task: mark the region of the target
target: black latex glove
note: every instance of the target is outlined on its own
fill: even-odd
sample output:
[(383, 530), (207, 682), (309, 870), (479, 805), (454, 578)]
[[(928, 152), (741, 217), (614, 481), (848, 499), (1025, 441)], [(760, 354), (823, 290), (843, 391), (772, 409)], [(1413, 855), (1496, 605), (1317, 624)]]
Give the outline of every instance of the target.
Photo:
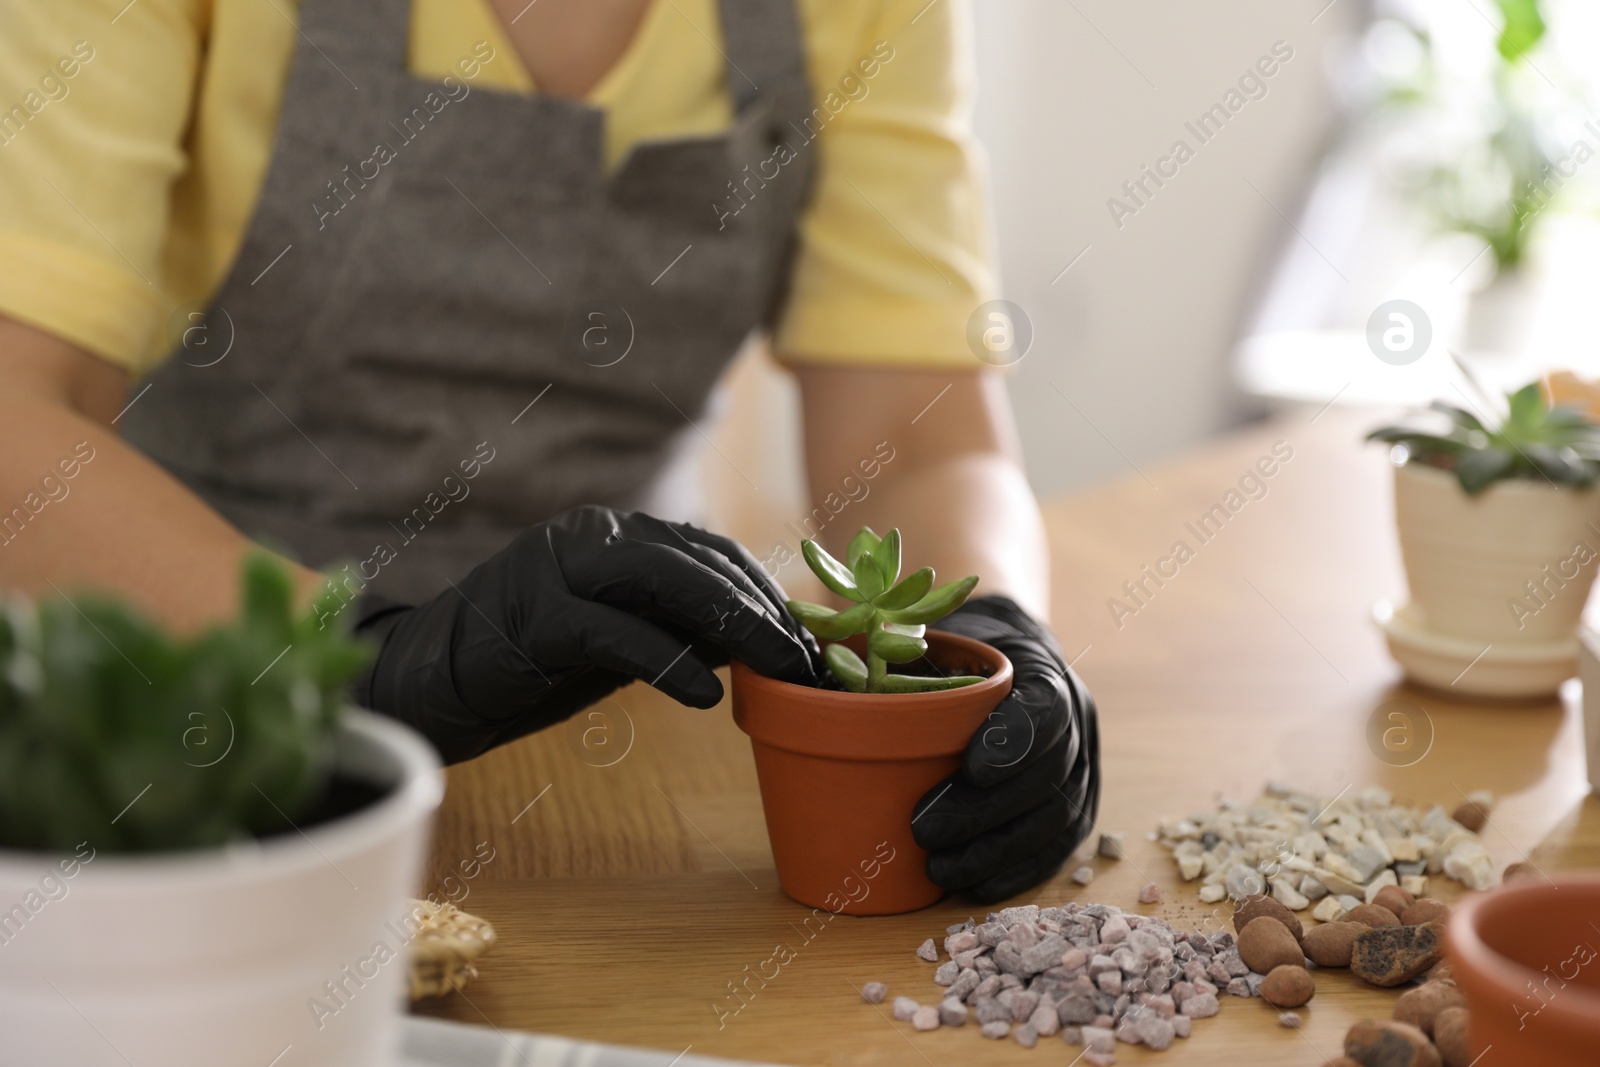
[(1091, 695), (1064, 660), (1051, 633), (1006, 597), (975, 598), (932, 627), (985, 641), (1007, 655), (1014, 668), (1013, 688), (969, 742), (960, 772), (926, 793), (915, 809), (912, 834), (919, 845), (930, 852), (926, 872), (934, 883), (985, 904), (1011, 897), (1048, 879), (1089, 834), (1096, 819), (1100, 787), (1097, 712)]
[(447, 764), (469, 759), (493, 747), (565, 719), (634, 679), (642, 679), (683, 704), (708, 709), (723, 697), (723, 687), (711, 670), (735, 655), (765, 675), (804, 685), (816, 685), (817, 645), (786, 612), (782, 590), (737, 542), (685, 524), (586, 505), (529, 528), (455, 585), (425, 604), (412, 607), (365, 594), (357, 601), (355, 630), (382, 641), (380, 653), (356, 687), (357, 702), (415, 727), (433, 743)]

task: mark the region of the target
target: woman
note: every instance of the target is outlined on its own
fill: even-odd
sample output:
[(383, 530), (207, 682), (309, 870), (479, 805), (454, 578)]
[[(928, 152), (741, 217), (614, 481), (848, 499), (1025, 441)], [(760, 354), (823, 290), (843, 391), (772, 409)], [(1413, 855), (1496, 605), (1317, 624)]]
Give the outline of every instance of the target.
[[(362, 0), (135, 0), (53, 5), (0, 1), (0, 147), (0, 498), (4, 581), (34, 594), (85, 583), (118, 590), (178, 626), (229, 612), (234, 569), (254, 541), (282, 549), (313, 567), (347, 564), (333, 580), (299, 569), (306, 600), (383, 642), (361, 699), (418, 727), (453, 761), (553, 723), (636, 677), (697, 708), (723, 695), (711, 668), (732, 653), (781, 678), (811, 679), (814, 648), (783, 612), (778, 587), (738, 544), (658, 517), (681, 512), (676, 460), (721, 373), (751, 331), (764, 328), (801, 385), (808, 473), (818, 498), (885, 440), (895, 455), (849, 523), (912, 528), (940, 571), (983, 574), (988, 591), (944, 624), (1000, 646), (1016, 664), (1016, 690), (973, 740), (963, 772), (928, 795), (914, 822), (935, 882), (989, 900), (1045, 879), (1090, 830), (1098, 796), (1093, 706), (1041, 622), (1047, 598), (1043, 526), (1018, 466), (1004, 391), (964, 344), (967, 319), (992, 290), (981, 193), (966, 125), (965, 8), (952, 0)], [(32, 509), (39, 473), (81, 445), (92, 453), (66, 497)]]

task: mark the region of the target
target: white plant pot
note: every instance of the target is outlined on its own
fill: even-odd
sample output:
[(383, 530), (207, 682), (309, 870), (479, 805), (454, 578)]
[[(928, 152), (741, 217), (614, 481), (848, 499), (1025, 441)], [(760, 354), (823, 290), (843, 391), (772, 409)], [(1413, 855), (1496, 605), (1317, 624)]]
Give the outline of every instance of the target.
[(1600, 558), (1600, 491), (1557, 488), (1542, 480), (1499, 481), (1475, 497), (1467, 496), (1451, 473), (1415, 462), (1395, 469), (1395, 505), (1401, 550), (1411, 594), (1410, 603), (1380, 618), (1394, 655), (1417, 682), (1472, 693), (1511, 697), (1547, 695), (1576, 671), (1576, 631)]
[(394, 1067), (407, 979), (405, 923), (442, 785), (436, 754), (418, 734), (389, 720), (352, 708), (337, 739), (339, 773), (388, 789), (381, 799), (354, 814), (298, 832), (227, 848), (149, 856), (98, 854), (72, 868), (68, 857), (0, 851), (0, 1065), (70, 1064), (79, 1067)]
[(1472, 293), (1467, 305), (1463, 327), (1463, 345), (1468, 351), (1485, 354), (1517, 354), (1523, 350), (1536, 322), (1543, 295), (1542, 281), (1526, 268), (1500, 272), (1486, 285)]

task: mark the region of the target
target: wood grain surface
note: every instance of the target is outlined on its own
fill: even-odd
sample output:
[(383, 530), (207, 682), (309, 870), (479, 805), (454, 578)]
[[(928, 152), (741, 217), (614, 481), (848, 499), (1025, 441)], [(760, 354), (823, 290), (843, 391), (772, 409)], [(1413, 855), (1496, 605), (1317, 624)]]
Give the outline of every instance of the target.
[[(1090, 859), (1092, 840), (1058, 877), (1015, 902), (1105, 901), (1196, 928), (1214, 920), (1148, 833), (1160, 818), (1205, 809), (1221, 797), (1252, 800), (1270, 778), (1327, 795), (1378, 783), (1407, 803), (1456, 805), (1467, 791), (1485, 787), (1501, 798), (1483, 837), (1501, 865), (1530, 857), (1545, 871), (1600, 866), (1600, 802), (1586, 798), (1575, 693), (1560, 703), (1491, 706), (1405, 688), (1369, 616), (1373, 601), (1403, 593), (1384, 456), (1359, 444), (1367, 418), (1309, 411), (1226, 438), (1202, 450), (1049, 503), (1056, 632), (1100, 703), (1105, 779), (1099, 827), (1128, 834), (1125, 860)], [(663, 1066), (682, 1051), (779, 1063), (841, 1065), (1070, 1063), (1080, 1051), (1048, 1037), (1034, 1050), (980, 1038), (974, 1026), (919, 1034), (857, 996), (860, 983), (880, 979), (896, 994), (933, 999), (932, 967), (912, 956), (917, 943), (981, 909), (955, 899), (911, 916), (817, 922), (777, 890), (748, 743), (723, 705), (708, 712), (682, 708), (638, 685), (572, 722), (451, 770), (425, 891), (451, 897), (495, 923), (502, 939), (467, 992), (419, 1010), (455, 1020), (661, 1049)], [(1343, 1032), (1358, 1017), (1388, 1017), (1396, 994), (1366, 987), (1345, 972), (1321, 972), (1301, 1031), (1283, 1029), (1263, 1002), (1225, 997), (1219, 1017), (1195, 1022), (1193, 1036), (1164, 1054), (1119, 1046), (1120, 1063), (1313, 1066), (1340, 1052)], [(1398, 708), (1433, 735), (1424, 756), (1406, 767), (1369, 746), (1369, 720)], [(1278, 446), (1276, 472), (1204, 544), (1187, 528)], [(1106, 603), (1162, 558), (1182, 539), (1194, 555), (1118, 624)], [(1164, 887), (1164, 904), (1138, 907), (1135, 893), (1148, 880)], [(460, 866), (486, 841), (495, 857), (465, 879)], [(774, 969), (740, 1004), (728, 987)], [(1099, 872), (1088, 888), (1065, 877), (1081, 861)], [(768, 962), (781, 944), (793, 955), (780, 967)]]

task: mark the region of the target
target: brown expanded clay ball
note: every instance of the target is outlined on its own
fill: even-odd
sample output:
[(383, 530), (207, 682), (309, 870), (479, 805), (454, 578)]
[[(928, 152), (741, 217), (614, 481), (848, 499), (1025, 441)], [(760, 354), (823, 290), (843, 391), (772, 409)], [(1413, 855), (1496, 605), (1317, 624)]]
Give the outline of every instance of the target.
[(1325, 1062), (1324, 1067), (1363, 1067), (1363, 1065), (1345, 1056), (1339, 1056)]
[(1272, 916), (1260, 916), (1247, 922), (1238, 933), (1237, 944), (1240, 958), (1255, 973), (1265, 975), (1277, 967), (1286, 965), (1302, 967), (1305, 961), (1303, 953), (1291, 930)]
[(1390, 1021), (1361, 1020), (1351, 1027), (1345, 1038), (1344, 1050), (1347, 1058), (1367, 1067), (1443, 1067), (1440, 1055), (1428, 1038), (1419, 1030), (1407, 1024)]
[(1398, 886), (1385, 886), (1375, 896), (1372, 904), (1386, 909), (1393, 913), (1397, 918), (1402, 916), (1406, 908), (1415, 903), (1416, 899), (1413, 894)]
[(1448, 1007), (1440, 1012), (1434, 1022), (1433, 1039), (1443, 1061), (1445, 1067), (1470, 1067), (1473, 1061), (1469, 1036), (1469, 1017), (1466, 1007)]
[(1302, 943), (1306, 955), (1320, 967), (1347, 968), (1351, 961), (1352, 945), (1354, 938), (1370, 929), (1365, 923), (1338, 921), (1321, 924), (1308, 931)]
[(1519, 879), (1536, 878), (1541, 877), (1536, 867), (1531, 862), (1521, 861), (1510, 865), (1503, 871), (1502, 882), (1507, 885)]
[(1361, 923), (1369, 927), (1378, 927), (1397, 926), (1401, 924), (1399, 917), (1390, 909), (1374, 904), (1363, 904), (1349, 910), (1341, 917), (1341, 921), (1349, 923)]
[(1474, 833), (1480, 832), (1489, 820), (1489, 809), (1477, 802), (1467, 801), (1458, 806), (1452, 814), (1451, 818), (1466, 829)]
[(1275, 919), (1287, 928), (1298, 944), (1304, 935), (1302, 923), (1296, 914), (1284, 904), (1271, 896), (1257, 894), (1246, 897), (1234, 911), (1233, 922), (1237, 933), (1242, 933), (1245, 926), (1258, 917), (1267, 917)]
[(1399, 915), (1402, 925), (1419, 925), (1425, 922), (1446, 922), (1450, 914), (1450, 908), (1442, 902), (1431, 898), (1420, 898), (1407, 906)]
[(1303, 967), (1294, 965), (1279, 965), (1266, 975), (1260, 986), (1260, 996), (1270, 1005), (1279, 1010), (1299, 1007), (1310, 1001), (1316, 992), (1313, 978)]
[(1415, 926), (1376, 927), (1358, 935), (1352, 942), (1351, 971), (1370, 984), (1391, 989), (1410, 981), (1431, 968), (1442, 959), (1444, 950), (1444, 927), (1436, 922)]
[(1436, 1019), (1445, 1009), (1465, 1006), (1465, 999), (1453, 981), (1439, 979), (1405, 991), (1396, 1001), (1392, 1016), (1394, 1020), (1412, 1025), (1431, 1037), (1435, 1034)]

